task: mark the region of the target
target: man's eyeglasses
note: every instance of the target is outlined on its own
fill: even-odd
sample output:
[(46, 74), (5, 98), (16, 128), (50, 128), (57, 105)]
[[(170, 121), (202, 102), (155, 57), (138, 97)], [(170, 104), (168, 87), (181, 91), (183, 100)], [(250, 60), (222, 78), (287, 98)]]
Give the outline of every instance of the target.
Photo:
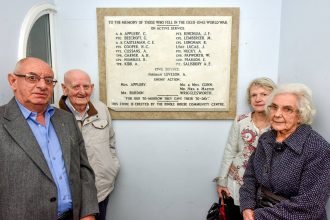
[(280, 108), (282, 114), (285, 115), (290, 115), (295, 112), (297, 112), (297, 110), (290, 106), (286, 106), (280, 107), (279, 106), (275, 104), (270, 104), (272, 105), (267, 106), (268, 110), (273, 113), (277, 112)]
[(44, 79), (45, 83), (48, 85), (56, 86), (54, 85), (57, 83), (57, 79), (56, 81), (53, 77), (41, 77), (35, 73), (31, 72), (30, 73), (24, 74), (22, 74), (14, 73), (15, 76), (20, 77), (24, 77), (26, 81), (33, 84), (37, 83), (42, 79)]

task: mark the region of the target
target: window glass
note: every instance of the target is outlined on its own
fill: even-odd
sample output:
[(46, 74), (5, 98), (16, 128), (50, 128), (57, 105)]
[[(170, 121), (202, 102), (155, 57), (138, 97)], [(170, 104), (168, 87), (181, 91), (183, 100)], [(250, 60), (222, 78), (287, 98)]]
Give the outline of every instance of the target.
[[(53, 68), (55, 80), (57, 78), (55, 62), (55, 55), (54, 50), (55, 46), (54, 33), (54, 20), (56, 12), (56, 9), (54, 5), (46, 3), (42, 3), (33, 6), (27, 13), (23, 21), (21, 28), (19, 37), (18, 54), (18, 60), (28, 56), (36, 57), (43, 60), (49, 64)], [(54, 91), (54, 98), (57, 102), (61, 90), (59, 86), (55, 86)]]
[(51, 48), (50, 35), (49, 20), (49, 16), (50, 15), (46, 14), (42, 16), (33, 24), (30, 33), (28, 37), (26, 52), (26, 56), (36, 57), (41, 59), (48, 63), (48, 64), (52, 65), (51, 58)]

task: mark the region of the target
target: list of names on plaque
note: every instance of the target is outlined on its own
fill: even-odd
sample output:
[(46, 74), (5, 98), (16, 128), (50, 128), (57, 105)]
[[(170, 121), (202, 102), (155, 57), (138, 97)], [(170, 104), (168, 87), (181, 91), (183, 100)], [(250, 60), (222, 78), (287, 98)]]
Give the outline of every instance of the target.
[(105, 16), (105, 23), (107, 106), (116, 111), (227, 111), (229, 100), (230, 70), (232, 16)]

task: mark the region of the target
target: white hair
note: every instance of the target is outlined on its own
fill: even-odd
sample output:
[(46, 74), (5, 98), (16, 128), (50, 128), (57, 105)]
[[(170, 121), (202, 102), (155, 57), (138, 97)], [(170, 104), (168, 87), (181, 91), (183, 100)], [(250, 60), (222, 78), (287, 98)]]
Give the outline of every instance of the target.
[(280, 94), (292, 94), (296, 96), (298, 101), (297, 106), (302, 124), (312, 124), (316, 111), (313, 104), (312, 99), (312, 90), (305, 85), (300, 83), (291, 83), (289, 84), (285, 84), (281, 85), (271, 93), (271, 94), (267, 101), (266, 110), (267, 115), (269, 111), (267, 107), (268, 106), (273, 102), (274, 97)]

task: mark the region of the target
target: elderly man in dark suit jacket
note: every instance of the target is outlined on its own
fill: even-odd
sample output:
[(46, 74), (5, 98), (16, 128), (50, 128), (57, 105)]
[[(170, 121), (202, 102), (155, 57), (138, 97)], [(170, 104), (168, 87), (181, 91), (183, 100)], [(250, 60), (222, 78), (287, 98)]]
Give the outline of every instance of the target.
[(7, 104), (0, 107), (0, 219), (13, 220), (59, 220), (93, 220), (98, 212), (98, 206), (93, 172), (89, 165), (82, 136), (77, 126), (73, 115), (53, 107), (49, 105), (56, 82), (52, 70), (48, 64), (37, 58), (26, 58), (19, 61), (13, 73), (8, 74), (8, 80), (15, 97)]

